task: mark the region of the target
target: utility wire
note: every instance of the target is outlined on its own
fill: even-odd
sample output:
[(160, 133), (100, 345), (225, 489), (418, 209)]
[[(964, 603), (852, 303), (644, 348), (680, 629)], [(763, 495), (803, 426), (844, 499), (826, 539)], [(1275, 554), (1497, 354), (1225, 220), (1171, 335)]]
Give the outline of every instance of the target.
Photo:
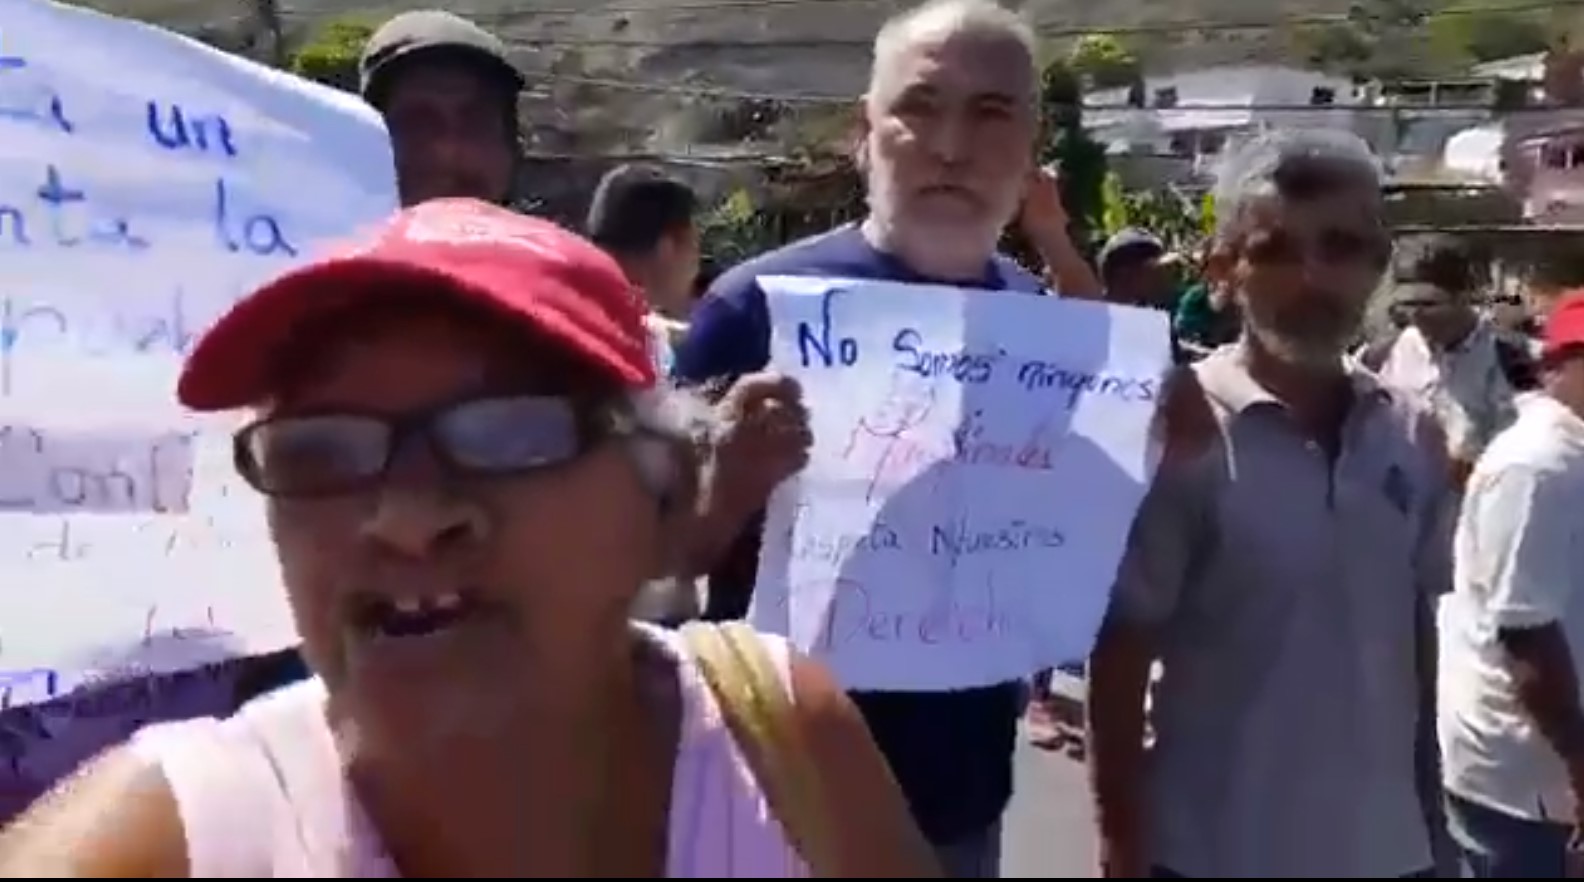
[[(1347, 13), (1313, 13), (1270, 18), (1233, 19), (1201, 18), (1132, 24), (1034, 25), (1037, 36), (1058, 38), (1094, 35), (1166, 35), (1279, 30), (1291, 27), (1313, 27), (1384, 20), (1377, 17)], [(802, 49), (872, 46), (872, 38), (778, 38), (749, 40), (738, 38), (680, 39), (514, 36), (514, 44), (533, 47), (654, 49), (661, 48), (717, 49), (759, 48)], [(479, 12), (468, 16), (481, 25), (499, 25), (549, 17), (588, 17), (695, 10), (741, 9), (877, 3), (886, 0), (700, 0), (694, 3), (649, 7), (599, 7), (580, 9), (530, 9)], [(1434, 9), (1412, 19), (1414, 25), (1437, 19), (1494, 13), (1508, 15), (1584, 8), (1584, 0), (1531, 0), (1505, 5), (1473, 4)], [(303, 11), (281, 9), (282, 18), (319, 21), (325, 17)], [(226, 18), (238, 22), (253, 18), (252, 14), (240, 13)]]
[[(1320, 105), (1281, 103), (1255, 103), (1193, 104), (1174, 107), (1138, 107), (1130, 103), (1085, 104), (1082, 109), (1087, 113), (1124, 112), (1165, 115), (1182, 115), (1236, 111), (1272, 113), (1340, 113), (1397, 115), (1407, 117), (1434, 115), (1479, 116), (1493, 111), (1489, 105), (1338, 104)], [(704, 85), (647, 82), (556, 73), (530, 73), (530, 80), (615, 90), (698, 98), (820, 106), (853, 104), (857, 96), (748, 90)], [(1559, 109), (1550, 107), (1517, 107), (1502, 113), (1557, 113)]]

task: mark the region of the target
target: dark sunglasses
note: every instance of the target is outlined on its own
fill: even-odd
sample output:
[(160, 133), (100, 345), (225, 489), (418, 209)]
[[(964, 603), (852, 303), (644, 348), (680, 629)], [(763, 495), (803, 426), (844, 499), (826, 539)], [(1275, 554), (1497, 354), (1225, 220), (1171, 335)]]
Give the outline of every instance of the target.
[(612, 414), (596, 418), (596, 409), (561, 397), (518, 396), (471, 399), (428, 411), (396, 417), (363, 413), (333, 412), (267, 417), (243, 428), (233, 437), (234, 459), (239, 474), (260, 493), (276, 497), (300, 499), (359, 491), (382, 481), (408, 440), (420, 435), (444, 468), (458, 475), (512, 475), (555, 466), (574, 460), (620, 427)]

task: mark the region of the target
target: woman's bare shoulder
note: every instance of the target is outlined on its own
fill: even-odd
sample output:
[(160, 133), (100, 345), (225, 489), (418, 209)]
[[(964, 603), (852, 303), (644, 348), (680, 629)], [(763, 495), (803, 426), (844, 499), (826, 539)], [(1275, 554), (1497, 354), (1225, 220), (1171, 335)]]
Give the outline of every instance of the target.
[(0, 833), (0, 878), (186, 878), (188, 874), (185, 835), (174, 795), (159, 765), (123, 746), (101, 755), (60, 783)]

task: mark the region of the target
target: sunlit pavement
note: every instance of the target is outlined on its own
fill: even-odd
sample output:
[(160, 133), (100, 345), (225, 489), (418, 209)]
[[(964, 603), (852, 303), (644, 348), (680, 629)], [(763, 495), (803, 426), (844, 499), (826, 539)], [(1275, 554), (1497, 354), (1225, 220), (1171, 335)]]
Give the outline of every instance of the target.
[(1015, 766), (1015, 794), (1005, 822), (1004, 834), (1003, 876), (1007, 878), (1089, 878), (1095, 876), (1095, 849), (1088, 786), (1082, 764), (1059, 753), (1032, 748), (1021, 734)]

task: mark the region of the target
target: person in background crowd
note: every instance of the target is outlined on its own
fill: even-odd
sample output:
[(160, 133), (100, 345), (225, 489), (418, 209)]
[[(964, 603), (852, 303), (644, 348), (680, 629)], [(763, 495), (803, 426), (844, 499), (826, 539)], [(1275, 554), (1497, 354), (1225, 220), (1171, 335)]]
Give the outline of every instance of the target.
[[(686, 320), (695, 299), (693, 288), (700, 269), (699, 235), (694, 220), (697, 199), (691, 188), (650, 166), (624, 163), (605, 174), (595, 189), (584, 226), (589, 238), (612, 256), (649, 304), (645, 319), (650, 332), (657, 365), (663, 377), (671, 375), (676, 343), (686, 329)], [(669, 576), (648, 581), (638, 594), (634, 609), (636, 618), (674, 626), (698, 617), (702, 610), (700, 595), (703, 579)]]
[(1488, 443), (1516, 417), (1513, 382), (1530, 369), (1528, 355), (1503, 342), (1473, 306), (1480, 284), (1479, 267), (1464, 241), (1451, 235), (1433, 235), (1399, 243), (1395, 260), (1393, 306), (1409, 323), (1397, 336), (1373, 345), (1362, 354), (1361, 361), (1376, 372), (1385, 383), (1420, 401), (1436, 415), (1449, 442), (1456, 483), (1461, 484)]
[[(1526, 307), (1522, 294), (1516, 291), (1497, 291), (1491, 298), (1486, 309), (1486, 317), (1499, 339), (1527, 354), (1531, 362), (1537, 360), (1542, 347), (1538, 340), (1539, 325)], [(1517, 391), (1532, 391), (1539, 386), (1538, 376), (1530, 376), (1528, 386), (1513, 385)]]
[(686, 323), (695, 302), (694, 285), (699, 274), (701, 259), (699, 233), (695, 221), (697, 198), (691, 187), (651, 166), (626, 163), (611, 170), (600, 180), (589, 207), (585, 228), (588, 237), (614, 257), (633, 283), (642, 291), (650, 306), (649, 321), (663, 366), (669, 373), (674, 347), (686, 330)]
[[(1164, 459), (1133, 526), (1112, 601), (1090, 660), (1088, 748), (1099, 824), (1102, 874), (1111, 878), (1372, 878), (1433, 875), (1429, 817), (1440, 810), (1433, 766), (1434, 635), (1430, 604), (1450, 583), (1450, 551), (1444, 512), (1449, 473), (1444, 440), (1433, 418), (1395, 395), (1345, 356), (1390, 255), (1378, 169), (1368, 147), (1353, 135), (1325, 130), (1290, 130), (1261, 135), (1231, 155), (1216, 184), (1217, 228), (1208, 267), (1211, 281), (1231, 290), (1246, 324), (1242, 339), (1187, 368), (1172, 387), (1201, 400), (1198, 408), (1167, 408)], [(1149, 716), (1154, 744), (1146, 748), (1146, 695), (1155, 661), (1161, 665)], [(1207, 423), (1189, 432), (1176, 425), (1185, 413)]]
[(1576, 242), (1577, 236), (1571, 235), (1547, 241), (1545, 246), (1525, 271), (1522, 299), (1533, 324), (1531, 330), (1534, 337), (1538, 338), (1546, 319), (1554, 308), (1568, 293), (1584, 287), (1584, 251)]
[(1187, 269), (1187, 285), (1177, 301), (1172, 324), (1174, 337), (1185, 356), (1190, 360), (1205, 356), (1215, 349), (1236, 341), (1241, 331), (1242, 322), (1236, 303), (1227, 286), (1214, 284), (1203, 278), (1205, 259), (1197, 254)]
[[(956, 285), (1040, 295), (1045, 287), (995, 248), (1005, 227), (1018, 218), (1034, 172), (1032, 156), (1038, 126), (1036, 53), (1032, 30), (1017, 14), (988, 0), (936, 0), (892, 17), (876, 35), (870, 85), (863, 100), (857, 161), (865, 177), (869, 209), (867, 218), (768, 253), (723, 273), (694, 312), (691, 326), (677, 353), (678, 374), (700, 384), (761, 369), (769, 358), (770, 318), (758, 278), (768, 275), (807, 275)], [(1001, 818), (1012, 792), (1012, 756), (1025, 687), (1016, 682), (951, 692), (854, 692), (853, 696), (950, 876), (992, 878), (999, 874)], [(748, 603), (756, 569), (757, 524), (730, 563), (711, 577), (710, 616), (741, 615)], [(1048, 215), (1037, 231), (1044, 236), (1066, 236), (1066, 224)], [(1036, 249), (1046, 256), (1077, 249), (1047, 241)], [(1043, 207), (1059, 212), (1059, 199)]]
[(1584, 711), (1580, 705), (1581, 654), (1584, 650), (1584, 377), (1584, 293), (1562, 299), (1547, 321), (1542, 358), (1544, 391), (1523, 400), (1516, 424), (1498, 437), (1479, 460), (1468, 483), (1455, 545), (1455, 590), (1442, 607), (1439, 724), (1451, 835), (1460, 847), (1466, 878), (1562, 878), (1569, 875), (1569, 848), (1576, 838), (1584, 802)]
[[(281, 690), (225, 721), (203, 719), (152, 727), (86, 768), (0, 837), (0, 875), (10, 878), (461, 878), (783, 878), (807, 875), (683, 639), (627, 620), (633, 592), (663, 562), (700, 481), (693, 432), (707, 429), (709, 413), (656, 380), (639, 302), (618, 266), (592, 244), (553, 225), (475, 200), (430, 200), (400, 214), (355, 251), (327, 257), (270, 282), (220, 319), (192, 350), (177, 387), (182, 404), (199, 412), (250, 410), (254, 418), (236, 435), (237, 471), (264, 497), (289, 601), (318, 679)], [(821, 771), (822, 876), (930, 878), (940, 874), (859, 714), (827, 674), (777, 640), (757, 636), (792, 702), (785, 723)]]
[(1156, 236), (1144, 230), (1129, 228), (1115, 233), (1103, 246), (1097, 258), (1100, 279), (1105, 289), (1105, 298), (1108, 302), (1170, 310), (1175, 302), (1176, 281), (1166, 263), (1167, 251), (1165, 244)]
[[(1171, 314), (1176, 308), (1179, 290), (1180, 258), (1170, 253), (1159, 238), (1144, 230), (1130, 228), (1117, 231), (1102, 248), (1096, 259), (1107, 302), (1160, 310)], [(1188, 357), (1178, 342), (1173, 328), (1173, 359), (1179, 363), (1187, 361)]]
[(368, 39), (359, 62), (361, 94), (384, 117), (391, 136), (401, 203), (406, 207), (434, 198), (469, 197), (506, 205), (512, 202), (520, 156), (518, 97), (526, 82), (522, 74), (507, 58), (503, 42), (470, 21), (445, 11), (423, 10), (400, 14), (384, 24)]

